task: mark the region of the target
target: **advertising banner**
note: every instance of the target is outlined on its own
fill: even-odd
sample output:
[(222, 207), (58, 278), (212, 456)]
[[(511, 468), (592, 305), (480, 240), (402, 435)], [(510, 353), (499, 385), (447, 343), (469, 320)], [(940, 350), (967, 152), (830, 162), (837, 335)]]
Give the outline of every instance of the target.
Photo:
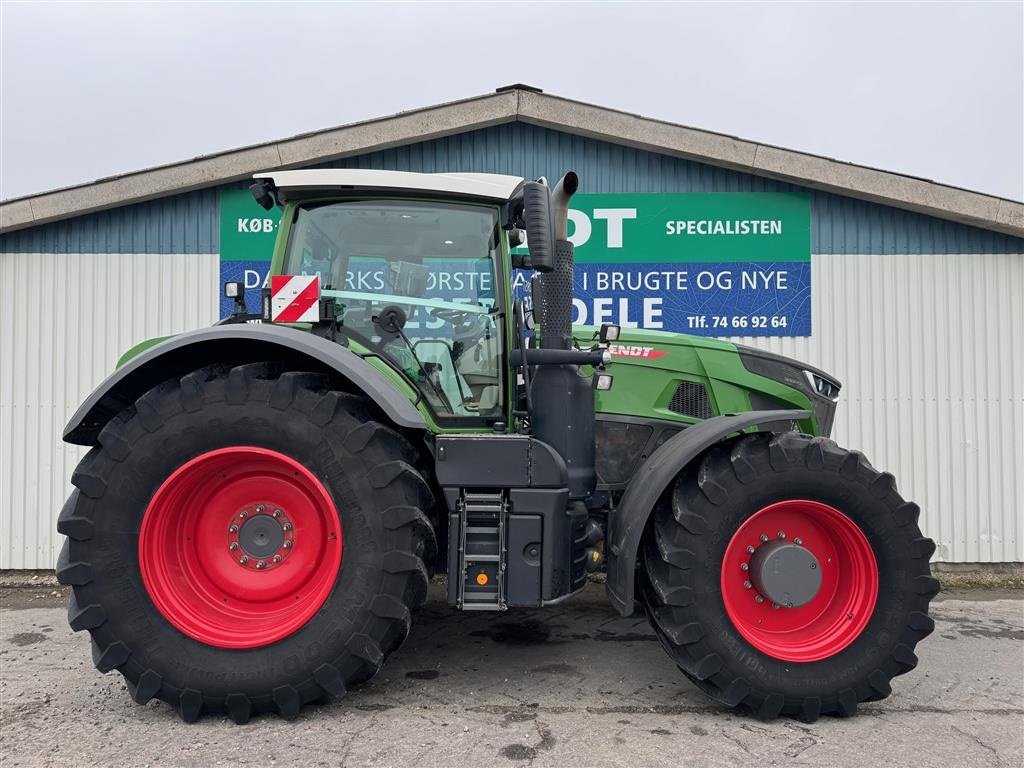
[[(220, 193), (220, 275), (221, 285), (228, 281), (239, 281), (245, 284), (248, 311), (255, 313), (260, 311), (261, 289), (266, 283), (280, 218), (281, 210), (275, 207), (268, 212), (257, 204), (248, 190), (227, 190)], [(224, 318), (231, 314), (234, 302), (224, 297), (221, 290), (220, 317)]]
[(574, 323), (592, 325), (605, 323), (705, 336), (809, 336), (811, 332), (810, 203), (806, 195), (782, 193), (711, 193), (643, 194), (578, 194), (571, 201), (569, 236), (575, 247)]
[[(807, 336), (811, 335), (810, 204), (808, 196), (792, 193), (577, 194), (570, 212), (569, 237), (575, 246), (574, 323), (594, 325), (604, 323), (706, 336)], [(221, 280), (244, 280), (251, 311), (257, 311), (259, 288), (265, 283), (280, 210), (263, 211), (245, 190), (221, 193)], [(521, 271), (512, 278), (520, 295), (530, 275)], [(222, 298), (222, 317), (230, 313), (231, 301)]]

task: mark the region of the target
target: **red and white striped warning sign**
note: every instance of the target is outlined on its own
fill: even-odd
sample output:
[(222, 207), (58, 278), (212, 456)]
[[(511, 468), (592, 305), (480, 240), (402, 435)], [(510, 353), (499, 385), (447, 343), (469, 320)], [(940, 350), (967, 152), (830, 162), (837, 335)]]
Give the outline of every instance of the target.
[(271, 321), (279, 323), (318, 322), (319, 316), (320, 283), (318, 275), (306, 276), (273, 275), (271, 279)]

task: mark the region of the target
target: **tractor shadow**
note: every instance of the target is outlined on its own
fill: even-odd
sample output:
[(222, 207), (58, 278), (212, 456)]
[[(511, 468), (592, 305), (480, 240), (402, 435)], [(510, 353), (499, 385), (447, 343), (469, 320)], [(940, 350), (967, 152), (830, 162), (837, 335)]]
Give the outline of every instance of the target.
[(542, 609), (512, 609), (503, 613), (461, 612), (446, 604), (444, 585), (433, 583), (426, 606), (414, 615), (411, 634), (374, 679), (351, 691), (346, 705), (375, 710), (393, 706), (440, 705), (515, 715), (519, 708), (566, 708), (610, 713), (658, 710), (691, 712), (721, 709), (687, 681), (663, 651), (643, 612), (623, 618), (609, 604), (602, 584), (590, 583), (580, 594), (562, 604)]

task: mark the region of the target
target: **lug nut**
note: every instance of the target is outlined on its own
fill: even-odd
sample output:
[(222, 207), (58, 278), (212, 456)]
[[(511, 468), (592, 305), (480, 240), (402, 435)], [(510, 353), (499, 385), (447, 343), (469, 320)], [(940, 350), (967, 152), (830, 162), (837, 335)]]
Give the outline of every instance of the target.
[(761, 542), (766, 542), (768, 541), (768, 537), (766, 534), (762, 533), (759, 538)]
[(749, 570), (749, 565), (746, 563), (741, 563), (740, 568), (741, 570), (745, 572)]
[(803, 543), (801, 538), (798, 537), (794, 539), (794, 543), (797, 545), (802, 545), (802, 543)]
[(229, 528), (229, 532), (232, 533), (237, 533), (238, 529), (238, 525), (232, 524)]
[(772, 602), (772, 608), (775, 609), (779, 609), (780, 607), (780, 605), (778, 603)]
[(244, 555), (239, 559), (239, 563), (243, 565), (247, 564), (248, 560), (249, 560), (248, 556)]
[(748, 545), (746, 548), (746, 552), (749, 554), (753, 554), (755, 552), (755, 548), (752, 546)]
[(756, 595), (754, 599), (757, 604), (761, 604), (764, 602), (764, 598), (760, 595)]
[(293, 544), (291, 540), (285, 540), (283, 544), (284, 548), (289, 549), (291, 548)]
[(258, 569), (264, 569), (266, 566), (266, 562), (263, 560), (259, 560), (256, 565), (257, 570)]
[(278, 563), (281, 562), (282, 558), (280, 555), (274, 555), (273, 560), (274, 563)]
[(261, 504), (257, 504), (259, 505), (256, 505), (255, 510), (257, 513), (261, 513), (265, 510), (265, 506)]
[(744, 581), (743, 585), (745, 589), (751, 589), (752, 585), (750, 581)]
[(785, 540), (786, 536), (785, 532), (781, 531), (780, 530), (777, 534), (777, 538), (781, 540)]
[(242, 519), (246, 518), (248, 513), (244, 510), (242, 510), (239, 514), (239, 518)]
[(283, 523), (285, 524), (281, 527), (284, 531), (288, 531), (292, 530), (292, 525), (289, 523)]
[(234, 551), (235, 551), (239, 548), (239, 544), (236, 542), (232, 542), (229, 546), (229, 550)]
[(273, 513), (273, 517), (275, 518), (279, 518), (283, 512), (279, 509), (275, 509)]

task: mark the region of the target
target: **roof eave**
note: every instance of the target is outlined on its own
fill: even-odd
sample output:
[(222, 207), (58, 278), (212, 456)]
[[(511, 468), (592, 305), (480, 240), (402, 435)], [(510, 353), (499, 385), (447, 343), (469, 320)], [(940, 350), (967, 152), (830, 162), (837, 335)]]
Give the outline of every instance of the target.
[(696, 129), (538, 93), (520, 92), (518, 119), (536, 125), (658, 153), (680, 157), (832, 193), (896, 207), (1024, 238), (1024, 203), (957, 188), (928, 180), (884, 171), (741, 139), (733, 136)]
[(504, 92), (402, 113), (268, 143), (197, 158), (192, 160), (99, 180), (88, 184), (7, 201), (0, 203), (0, 233), (159, 198), (244, 179), (266, 170), (281, 170), (383, 150), (396, 146), (479, 129), (515, 120), (517, 97), (515, 92)]
[(670, 123), (550, 95), (530, 89), (509, 89), (495, 93), (227, 152), (0, 203), (0, 233), (248, 178), (259, 171), (295, 168), (488, 127), (517, 120), (573, 134), (727, 168), (853, 198), (883, 204), (1024, 238), (1024, 203), (912, 177)]

